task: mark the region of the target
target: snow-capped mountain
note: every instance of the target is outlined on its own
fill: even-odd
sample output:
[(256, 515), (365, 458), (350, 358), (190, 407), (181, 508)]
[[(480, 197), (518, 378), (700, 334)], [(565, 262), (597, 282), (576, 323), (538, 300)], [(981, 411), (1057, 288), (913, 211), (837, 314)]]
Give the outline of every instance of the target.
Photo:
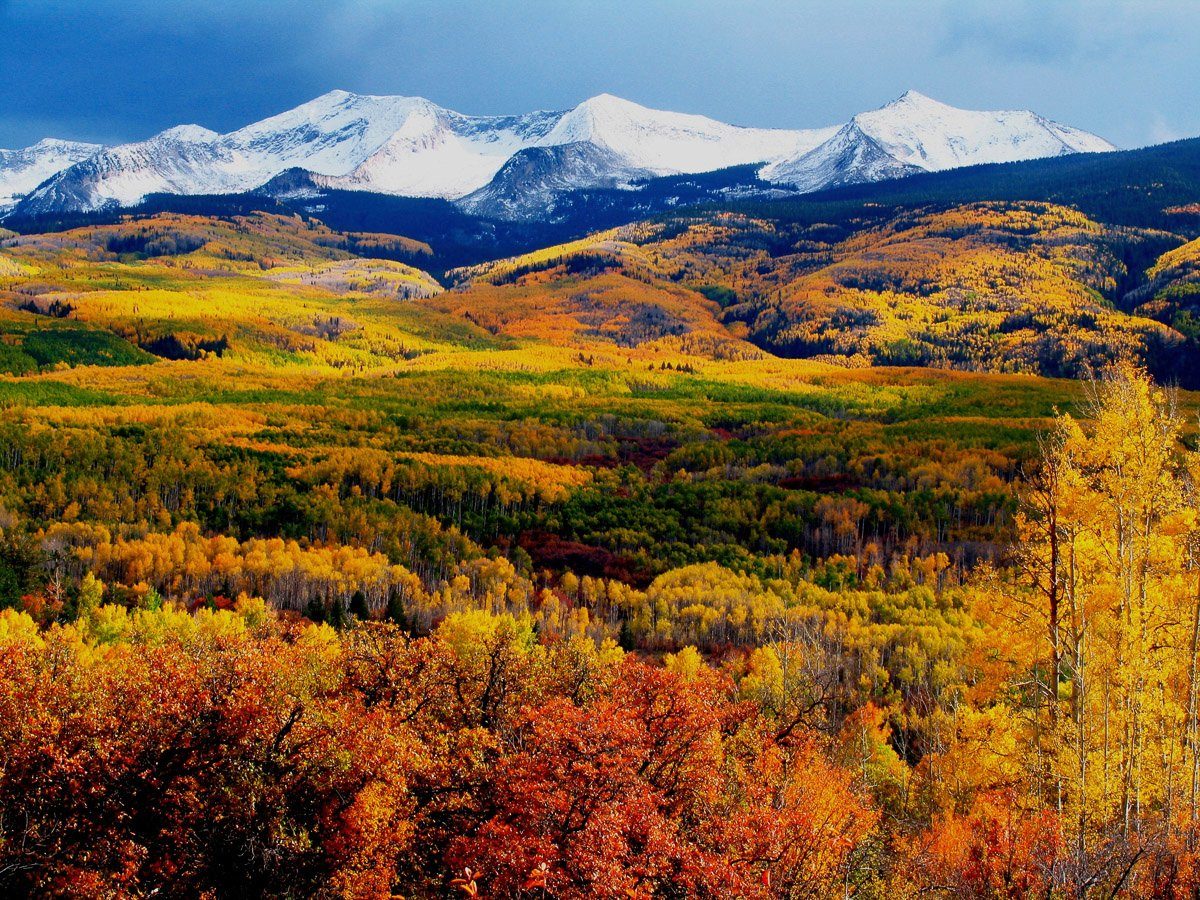
[(1096, 136), (1051, 122), (1029, 112), (978, 112), (954, 109), (911, 91), (882, 109), (858, 115), (844, 126), (802, 130), (744, 128), (698, 116), (655, 110), (603, 93), (568, 110), (496, 117), (465, 116), (421, 98), (360, 95), (334, 90), (296, 108), (223, 135), (195, 125), (178, 126), (140, 142), (108, 148), (47, 142), (40, 145), (78, 148), (54, 157), (47, 149), (37, 164), (0, 162), (0, 191), (29, 194), (16, 208), (17, 215), (32, 215), (133, 205), (150, 193), (219, 194), (251, 192), (288, 170), (303, 170), (314, 187), (451, 199), (468, 212), (491, 217), (536, 219), (546, 214), (559, 194), (583, 188), (630, 187), (633, 181), (667, 175), (698, 174), (740, 165), (763, 164), (758, 174), (766, 181), (804, 191), (963, 165), (1113, 148)]
[(585, 101), (561, 116), (554, 128), (537, 146), (555, 146), (584, 143), (611, 151), (627, 169), (659, 175), (699, 173), (802, 153), (818, 145), (834, 132), (834, 128), (799, 130), (748, 128), (730, 125), (702, 116), (653, 110), (608, 94), (603, 94)]
[(218, 194), (250, 191), (287, 169), (301, 167), (326, 178), (330, 186), (412, 196), (457, 197), (486, 183), (513, 153), (545, 134), (558, 118), (552, 114), (538, 113), (517, 117), (467, 117), (441, 108), (421, 98), (363, 96), (335, 90), (291, 110), (223, 135), (195, 126), (178, 126), (144, 141), (110, 148), (62, 171), (40, 186), (21, 206), (22, 213), (33, 214), (67, 210), (93, 210), (112, 205), (132, 205), (149, 193)]
[(21, 197), (58, 172), (90, 156), (103, 149), (101, 145), (52, 139), (45, 139), (32, 146), (23, 149), (11, 150), (0, 149), (0, 214), (14, 206)]
[(605, 93), (588, 100), (562, 115), (553, 129), (533, 146), (515, 153), (487, 185), (458, 200), (460, 207), (475, 214), (503, 218), (535, 218), (553, 204), (555, 195), (580, 188), (620, 186), (634, 180), (666, 175), (695, 174), (802, 153), (826, 140), (837, 128), (805, 130), (759, 129), (733, 126), (704, 117), (653, 110)]
[[(819, 144), (832, 130), (797, 131), (735, 127), (700, 116), (657, 111), (608, 95), (591, 98), (570, 110), (501, 117), (465, 116), (420, 98), (358, 95), (335, 90), (299, 107), (222, 136), (195, 126), (180, 126), (141, 142), (114, 147), (62, 171), (45, 183), (20, 208), (25, 215), (133, 204), (148, 193), (236, 193), (254, 189), (289, 168), (304, 168), (327, 187), (419, 197), (460, 198), (486, 187), (507, 162), (526, 149), (577, 146), (578, 151), (554, 154), (566, 168), (545, 172), (545, 190), (605, 186), (630, 177), (700, 172), (803, 152)], [(580, 165), (580, 155), (605, 162), (600, 165)], [(526, 210), (539, 201), (524, 201)]]
[[(220, 179), (222, 156), (212, 142), (218, 137), (216, 133), (191, 124), (173, 127), (145, 141), (104, 149), (65, 169), (43, 183), (18, 205), (17, 209), (34, 214), (49, 212), (94, 210), (113, 203), (131, 204), (150, 192), (163, 191), (186, 194), (225, 192), (238, 189), (234, 183)], [(213, 190), (206, 189), (211, 185), (221, 185)]]
[[(406, 196), (454, 198), (486, 184), (512, 154), (546, 135), (562, 113), (536, 112), (521, 116), (473, 117), (444, 109), (422, 98), (363, 96), (337, 91), (281, 115), (256, 123), (228, 136), (232, 144), (247, 143), (256, 153), (256, 160), (271, 178), (286, 168), (299, 166), (328, 177), (329, 186)], [(315, 117), (322, 128), (322, 140), (316, 147), (306, 136)]]
[(1103, 152), (1115, 149), (1110, 143), (1090, 133), (1053, 122), (1029, 111), (971, 111), (948, 106), (912, 90), (878, 110), (858, 114), (824, 143), (808, 151), (781, 158), (765, 166), (759, 174), (764, 180), (789, 185), (806, 192), (842, 185), (899, 177), (921, 171), (936, 171), (976, 164), (1010, 162), (1082, 152)]

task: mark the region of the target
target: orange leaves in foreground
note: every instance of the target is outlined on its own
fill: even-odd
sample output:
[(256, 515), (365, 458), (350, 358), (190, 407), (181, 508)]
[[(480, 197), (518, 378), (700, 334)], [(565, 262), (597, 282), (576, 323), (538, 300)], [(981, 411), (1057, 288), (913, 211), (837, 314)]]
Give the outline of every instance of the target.
[(948, 815), (938, 820), (922, 838), (927, 844), (911, 856), (913, 881), (943, 897), (1023, 897), (1052, 896), (1055, 888), (1063, 880), (1055, 874), (1065, 864), (1064, 823), (1055, 811), (1022, 809), (1009, 794), (982, 795), (968, 815)]
[(0, 742), (5, 760), (0, 775), (0, 808), (6, 812), (0, 839), (0, 889), (10, 896), (31, 890), (68, 896), (141, 895), (152, 886), (165, 895), (313, 893), (341, 885), (362, 896), (364, 889), (385, 893), (392, 877), (389, 857), (412, 838), (411, 808), (405, 777), (415, 750), (412, 740), (381, 714), (365, 710), (359, 697), (327, 689), (322, 671), (328, 664), (320, 633), (199, 639), (160, 633), (161, 645), (90, 646), (70, 627), (53, 629), (41, 637), (0, 633)]
[(875, 819), (850, 788), (849, 779), (812, 748), (786, 753), (763, 737), (752, 706), (726, 702), (720, 678), (706, 668), (689, 681), (667, 670), (626, 662), (611, 692), (585, 708), (557, 698), (527, 712), (514, 737), (515, 749), (489, 776), (490, 817), (476, 833), (455, 840), (450, 855), (461, 864), (469, 860), (487, 868), (490, 896), (514, 896), (534, 879), (556, 897), (656, 897), (666, 885), (694, 896), (822, 896), (843, 877), (849, 855), (874, 826)]
[[(873, 829), (874, 817), (851, 788), (848, 777), (814, 747), (776, 747), (756, 705), (734, 701), (731, 684), (707, 665), (686, 677), (581, 640), (543, 645), (511, 617), (462, 616), (428, 638), (412, 639), (388, 626), (365, 626), (339, 634), (326, 626), (280, 625), (258, 605), (253, 618), (245, 611), (189, 614), (169, 607), (134, 612), (135, 626), (102, 643), (88, 627), (56, 626), (39, 631), (27, 615), (0, 610), (0, 810), (0, 891), (13, 896), (43, 891), (72, 896), (391, 896), (515, 896), (534, 889), (549, 897), (743, 896), (824, 896), (846, 879), (851, 855)], [(93, 613), (102, 622), (114, 607), (100, 606)]]

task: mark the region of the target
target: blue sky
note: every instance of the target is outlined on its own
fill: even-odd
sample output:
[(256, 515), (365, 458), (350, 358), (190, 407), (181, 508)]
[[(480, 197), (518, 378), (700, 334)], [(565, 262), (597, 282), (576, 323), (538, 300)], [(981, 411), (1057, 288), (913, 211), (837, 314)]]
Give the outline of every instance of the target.
[(112, 142), (142, 138), (171, 125), (192, 122), (225, 132), (337, 87), (360, 92), (420, 95), (465, 113), (490, 114), (566, 107), (605, 90), (650, 106), (704, 114), (740, 124), (803, 128), (836, 123), (913, 88), (954, 105), (976, 108), (1032, 108), (1052, 118), (1096, 132), (1125, 147), (1200, 134), (1200, 2), (1192, 0), (701, 0), (242, 0), (0, 0), (0, 146), (22, 146), (47, 135)]

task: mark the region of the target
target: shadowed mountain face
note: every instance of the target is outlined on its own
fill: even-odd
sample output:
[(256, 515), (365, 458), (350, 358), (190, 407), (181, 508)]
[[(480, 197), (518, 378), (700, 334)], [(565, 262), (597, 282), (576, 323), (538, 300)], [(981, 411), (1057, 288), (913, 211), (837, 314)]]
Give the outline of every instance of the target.
[(819, 147), (798, 157), (780, 161), (765, 168), (763, 174), (773, 182), (811, 191), (898, 178), (924, 171), (918, 166), (898, 160), (856, 123), (850, 123)]
[(625, 168), (619, 156), (611, 150), (585, 141), (552, 147), (539, 147), (522, 150), (509, 159), (489, 184), (461, 199), (458, 205), (467, 212), (507, 219), (534, 219), (551, 217), (555, 200), (560, 194), (574, 190), (581, 184), (590, 184), (596, 187), (617, 187), (620, 181), (650, 176), (650, 171)]

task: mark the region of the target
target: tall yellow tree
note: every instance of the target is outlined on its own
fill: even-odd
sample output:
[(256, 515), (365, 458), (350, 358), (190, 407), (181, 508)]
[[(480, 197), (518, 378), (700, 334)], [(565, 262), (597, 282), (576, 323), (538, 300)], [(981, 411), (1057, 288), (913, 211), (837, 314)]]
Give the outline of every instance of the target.
[[(1152, 840), (1164, 839), (1178, 825), (1181, 791), (1189, 791), (1188, 815), (1194, 822), (1200, 767), (1197, 759), (1197, 643), (1200, 638), (1200, 611), (1193, 591), (1195, 506), (1190, 500), (1188, 471), (1196, 465), (1181, 443), (1183, 423), (1172, 394), (1155, 386), (1142, 371), (1120, 366), (1093, 386), (1084, 421), (1063, 415), (1044, 445), (1041, 470), (1028, 486), (1020, 519), (1022, 569), (1033, 599), (1019, 621), (1046, 648), (1030, 661), (1039, 700), (1032, 735), (1056, 804), (1072, 822), (1074, 859), (1071, 878), (1079, 896), (1111, 877)], [(1185, 754), (1190, 755), (1193, 775), (1187, 779)]]

